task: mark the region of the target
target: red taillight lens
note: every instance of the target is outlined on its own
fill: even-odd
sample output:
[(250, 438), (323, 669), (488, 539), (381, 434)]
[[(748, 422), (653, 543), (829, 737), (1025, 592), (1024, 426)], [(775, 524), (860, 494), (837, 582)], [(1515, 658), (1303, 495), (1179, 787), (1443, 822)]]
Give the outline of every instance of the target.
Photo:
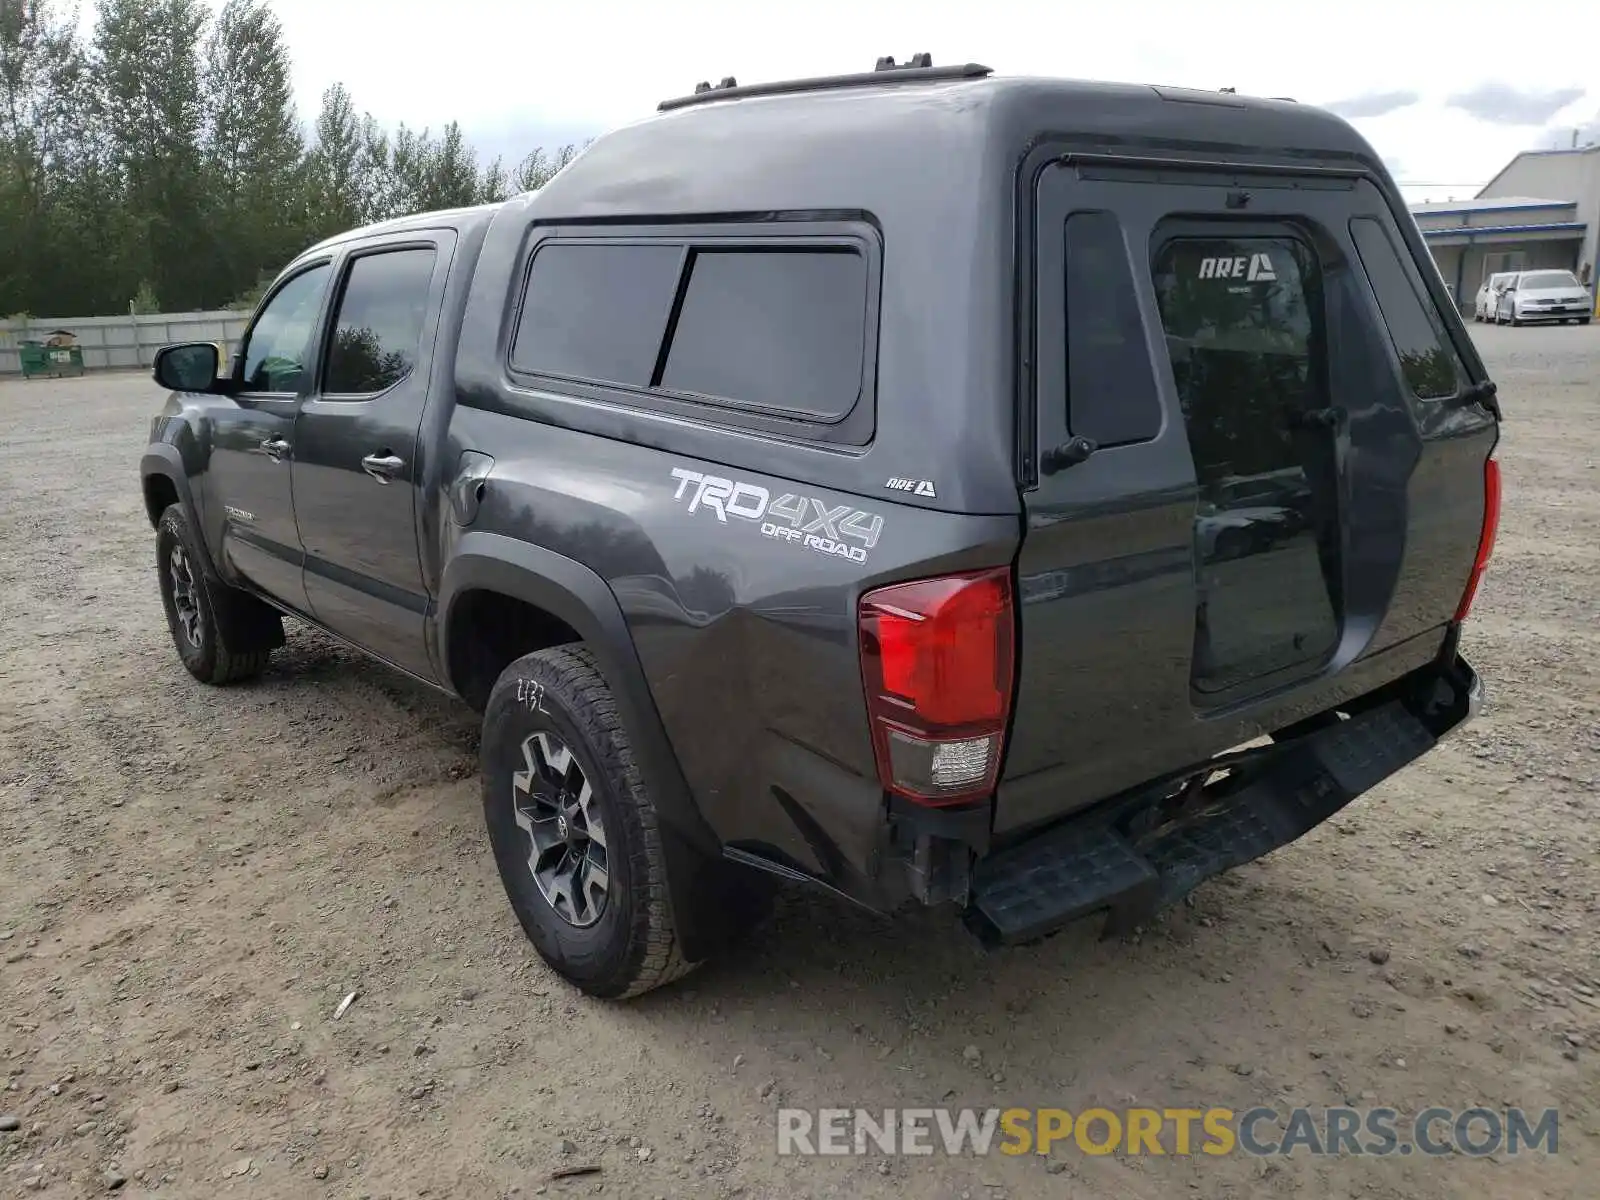
[(1472, 571), (1455, 615), (1456, 622), (1463, 621), (1468, 615), (1485, 572), (1492, 556), (1501, 511), (1501, 478), (1499, 465), (1492, 457), (1485, 461), (1484, 474), (1484, 513), (1479, 543)]
[(1004, 729), (1011, 703), (1014, 651), (1013, 591), (1008, 568), (889, 585), (863, 595), (859, 610), (861, 657), (876, 758), (881, 780), (887, 789), (925, 803), (953, 803), (991, 792), (998, 772)]

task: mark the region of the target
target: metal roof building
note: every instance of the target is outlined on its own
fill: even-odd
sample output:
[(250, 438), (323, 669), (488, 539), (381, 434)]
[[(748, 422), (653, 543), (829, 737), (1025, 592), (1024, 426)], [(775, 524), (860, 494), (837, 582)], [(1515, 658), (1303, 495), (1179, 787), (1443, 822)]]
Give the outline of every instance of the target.
[(1494, 272), (1554, 268), (1572, 269), (1593, 291), (1597, 246), (1600, 241), (1600, 145), (1570, 149), (1530, 151), (1515, 156), (1473, 199), (1413, 204), (1411, 210), (1446, 283), (1451, 287), (1461, 308), (1468, 309), (1482, 280)]

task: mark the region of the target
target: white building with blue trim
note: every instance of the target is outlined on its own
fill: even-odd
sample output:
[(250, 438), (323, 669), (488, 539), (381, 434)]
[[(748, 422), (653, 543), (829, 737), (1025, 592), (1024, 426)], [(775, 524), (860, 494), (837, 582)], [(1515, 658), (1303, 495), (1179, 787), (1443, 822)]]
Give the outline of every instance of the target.
[(1528, 151), (1516, 156), (1472, 199), (1411, 204), (1411, 210), (1444, 279), (1463, 311), (1470, 309), (1476, 290), (1488, 275), (1496, 272), (1558, 268), (1571, 270), (1594, 291), (1596, 282), (1596, 256), (1600, 246), (1600, 144), (1571, 149)]

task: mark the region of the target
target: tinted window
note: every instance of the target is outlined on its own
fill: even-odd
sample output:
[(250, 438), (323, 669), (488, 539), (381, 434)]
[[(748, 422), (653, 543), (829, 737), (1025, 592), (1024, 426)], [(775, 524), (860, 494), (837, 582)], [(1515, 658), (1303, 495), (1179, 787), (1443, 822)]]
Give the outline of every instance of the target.
[(1295, 460), (1288, 438), (1290, 415), (1321, 404), (1322, 381), (1315, 334), (1321, 319), (1312, 312), (1320, 276), (1310, 248), (1292, 238), (1218, 238), (1176, 238), (1161, 247), (1154, 269), (1154, 280), (1174, 375), (1201, 484), (1235, 477), (1278, 472)]
[(1337, 444), (1328, 427), (1311, 418), (1328, 405), (1321, 269), (1314, 250), (1286, 232), (1278, 237), (1201, 236), (1168, 241), (1156, 256), (1155, 285), (1197, 477), (1195, 540), (1198, 594), (1192, 673), (1197, 690), (1216, 693), (1245, 681), (1322, 660), (1337, 645), (1342, 578)]
[(750, 406), (796, 412), (812, 419), (835, 420), (849, 412), (860, 394), (863, 369), (867, 287), (865, 258), (850, 250), (740, 250), (697, 250), (660, 383), (668, 389), (731, 399)]
[(1070, 215), (1065, 226), (1065, 294), (1068, 383), (1068, 426), (1073, 434), (1088, 437), (1103, 446), (1148, 440), (1160, 431), (1161, 411), (1130, 266), (1118, 220), (1109, 212), (1087, 212)]
[(325, 372), (323, 392), (334, 394), (371, 394), (387, 389), (408, 375), (415, 366), (435, 261), (435, 249), (425, 247), (364, 255), (353, 260), (340, 302)]
[(559, 243), (542, 246), (535, 255), (511, 356), (512, 366), (525, 371), (645, 387), (651, 382), (668, 316), (674, 299), (682, 251), (675, 245), (588, 245)]
[(1461, 376), (1456, 355), (1448, 343), (1443, 323), (1435, 307), (1419, 291), (1383, 225), (1377, 219), (1364, 217), (1351, 220), (1351, 232), (1400, 362), (1406, 382), (1417, 397), (1430, 400), (1452, 395), (1458, 390)]
[(243, 381), (246, 391), (294, 393), (298, 391), (304, 378), (306, 354), (328, 276), (328, 266), (324, 264), (307, 270), (289, 281), (270, 299), (250, 333), (245, 350)]

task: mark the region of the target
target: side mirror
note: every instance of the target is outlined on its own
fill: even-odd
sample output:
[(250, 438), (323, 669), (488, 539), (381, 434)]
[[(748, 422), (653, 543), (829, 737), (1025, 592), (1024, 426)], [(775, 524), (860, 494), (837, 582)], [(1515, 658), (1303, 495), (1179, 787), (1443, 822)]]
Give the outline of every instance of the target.
[(159, 385), (170, 390), (189, 392), (208, 392), (214, 390), (222, 355), (220, 347), (216, 343), (196, 342), (166, 346), (158, 350), (154, 360), (153, 377)]

